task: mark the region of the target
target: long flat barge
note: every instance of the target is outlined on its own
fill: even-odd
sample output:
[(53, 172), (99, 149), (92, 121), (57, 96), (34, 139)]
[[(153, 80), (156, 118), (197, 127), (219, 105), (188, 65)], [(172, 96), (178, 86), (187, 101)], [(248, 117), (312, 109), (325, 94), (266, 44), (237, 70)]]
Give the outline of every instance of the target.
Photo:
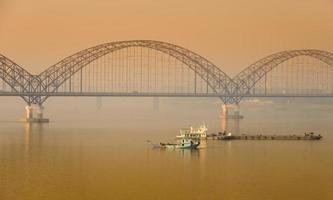
[(250, 135), (246, 134), (238, 135), (224, 134), (218, 133), (220, 134), (213, 134), (207, 135), (207, 139), (216, 140), (318, 140), (322, 139), (322, 137), (319, 133), (319, 135), (312, 133), (306, 133), (303, 135), (263, 135), (259, 134), (255, 135)]

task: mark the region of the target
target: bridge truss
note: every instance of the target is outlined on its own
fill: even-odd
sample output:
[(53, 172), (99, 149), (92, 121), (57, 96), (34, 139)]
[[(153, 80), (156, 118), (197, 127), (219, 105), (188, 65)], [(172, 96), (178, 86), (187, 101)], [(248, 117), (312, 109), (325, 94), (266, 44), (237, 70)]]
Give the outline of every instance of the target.
[(33, 104), (42, 105), (49, 97), (56, 96), (150, 96), (173, 97), (218, 97), (226, 104), (238, 104), (244, 97), (333, 97), (333, 54), (324, 51), (314, 50), (297, 50), (280, 52), (266, 57), (249, 66), (233, 78), (231, 78), (211, 62), (196, 53), (179, 46), (164, 42), (145, 40), (134, 40), (102, 44), (83, 50), (64, 59), (37, 75), (33, 75), (4, 56), (0, 55), (0, 96), (20, 96), (29, 105)]

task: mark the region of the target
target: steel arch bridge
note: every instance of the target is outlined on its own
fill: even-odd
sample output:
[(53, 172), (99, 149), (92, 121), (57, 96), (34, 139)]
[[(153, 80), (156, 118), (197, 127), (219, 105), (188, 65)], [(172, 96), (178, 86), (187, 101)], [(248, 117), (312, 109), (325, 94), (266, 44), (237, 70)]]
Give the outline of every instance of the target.
[(325, 51), (315, 50), (297, 50), (285, 51), (270, 55), (254, 63), (232, 78), (225, 73), (218, 67), (203, 57), (187, 49), (170, 43), (148, 40), (135, 40), (106, 43), (83, 50), (63, 59), (37, 75), (33, 75), (9, 59), (4, 56), (0, 55), (0, 96), (20, 96), (29, 105), (42, 105), (49, 97), (56, 96), (151, 96), (174, 97), (218, 97), (226, 104), (238, 104), (244, 97), (333, 97), (333, 54)]
[[(234, 96), (230, 100), (231, 103), (236, 103), (240, 102), (243, 97), (252, 96), (276, 96), (305, 97), (318, 97), (333, 96), (333, 92), (332, 88), (333, 84), (333, 54), (325, 51), (315, 50), (292, 50), (288, 51), (285, 51), (270, 55), (256, 62), (248, 67), (238, 74), (233, 78), (235, 85), (232, 89)], [(326, 70), (321, 72), (320, 76), (326, 75), (325, 80), (323, 78), (321, 81), (321, 89), (319, 85), (316, 92), (307, 91), (299, 94), (295, 92), (288, 94), (267, 94), (267, 75), (270, 73), (280, 65), (298, 57), (309, 57), (322, 62), (320, 63), (306, 63), (316, 70), (322, 70), (324, 67)], [(255, 91), (251, 92), (251, 90), (255, 89), (257, 84), (265, 78), (265, 94), (256, 94)], [(296, 73), (312, 73), (315, 71), (308, 68), (303, 68)], [(298, 82), (301, 78), (304, 79), (304, 76), (300, 77), (298, 76), (293, 78), (296, 78)], [(309, 80), (316, 78), (310, 75), (306, 78)], [(294, 72), (288, 72), (283, 75), (289, 74)], [(296, 66), (286, 66), (289, 68)], [(312, 86), (306, 85), (304, 87), (310, 87)], [(305, 65), (304, 60), (301, 64)], [(318, 66), (323, 64), (327, 66)], [(304, 80), (300, 81), (304, 84)]]

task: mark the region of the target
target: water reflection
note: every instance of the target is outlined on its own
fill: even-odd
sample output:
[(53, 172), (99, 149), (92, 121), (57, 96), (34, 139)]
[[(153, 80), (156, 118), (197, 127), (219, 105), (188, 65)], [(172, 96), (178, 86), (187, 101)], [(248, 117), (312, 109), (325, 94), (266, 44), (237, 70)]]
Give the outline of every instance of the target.
[(29, 150), (30, 140), (31, 128), (31, 124), (29, 123), (25, 123), (25, 127), (24, 138), (24, 142), (25, 150), (27, 151)]
[(179, 151), (179, 154), (180, 158), (191, 159), (200, 159), (200, 151), (197, 149), (183, 149)]
[(43, 127), (47, 124), (35, 123), (25, 123), (24, 125), (25, 129), (24, 136), (24, 145), (26, 148), (26, 150), (29, 150), (30, 146), (33, 147), (41, 147), (43, 142), (43, 133), (44, 129)]
[[(198, 150), (178, 150), (153, 149), (145, 143), (146, 137), (158, 141), (166, 141), (175, 137), (174, 131), (179, 129), (179, 119), (173, 119), (178, 122), (173, 124), (171, 120), (163, 124), (157, 124), (158, 128), (154, 129), (151, 116), (157, 116), (158, 112), (145, 118), (143, 123), (146, 128), (140, 128), (134, 121), (126, 122), (126, 129), (122, 126), (115, 128), (114, 124), (97, 121), (93, 124), (78, 122), (74, 124), (56, 122), (48, 124), (2, 124), (0, 135), (0, 199), (46, 199), (61, 199), (64, 195), (70, 199), (158, 199), (163, 195), (163, 199), (227, 199), (330, 199), (333, 175), (331, 171), (333, 164), (331, 153), (333, 149), (331, 131), (333, 127), (330, 122), (332, 118), (332, 113), (328, 112), (320, 118), (315, 117), (297, 118), (282, 112), (283, 116), (277, 119), (276, 114), (280, 110), (270, 110), (272, 112), (247, 111), (245, 120), (224, 118), (214, 119), (215, 129), (224, 128), (233, 133), (250, 132), (256, 133), (262, 131), (268, 133), (274, 131), (281, 133), (281, 127), (286, 131), (303, 130), (309, 126), (319, 131), (326, 132), (323, 141), (315, 142), (297, 141), (230, 141), (202, 140)], [(191, 122), (202, 120), (202, 115), (193, 115), (193, 118), (186, 118)], [(270, 115), (259, 118), (252, 117), (258, 113), (264, 113)], [(301, 108), (296, 116), (304, 116)], [(311, 189), (311, 193), (303, 193)], [(184, 196), (179, 196), (181, 190)]]

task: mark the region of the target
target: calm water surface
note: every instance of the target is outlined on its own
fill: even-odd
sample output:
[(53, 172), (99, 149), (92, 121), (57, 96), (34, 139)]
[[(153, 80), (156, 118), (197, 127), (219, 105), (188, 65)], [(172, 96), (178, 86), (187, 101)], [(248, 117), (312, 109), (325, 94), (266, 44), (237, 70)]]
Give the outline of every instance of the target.
[(105, 199), (220, 199), (231, 200), (266, 199), (273, 200), (290, 199), (333, 200), (333, 103), (327, 100), (305, 102), (301, 101), (253, 102), (245, 102), (240, 106), (246, 118), (238, 123), (234, 121), (228, 121), (229, 129), (243, 133), (287, 134), (297, 133), (301, 134), (305, 131), (315, 131), (321, 133), (325, 138), (321, 141), (204, 141), (199, 150), (165, 150), (153, 149), (144, 142), (148, 139), (155, 141), (172, 141), (179, 128), (186, 127), (190, 124), (197, 125), (205, 121), (209, 127), (209, 133), (221, 130), (220, 108), (218, 103), (211, 100), (199, 99), (160, 99), (159, 108), (153, 107), (151, 99), (103, 99), (102, 107), (96, 108), (95, 99), (51, 99), (46, 106), (46, 113), (52, 120), (50, 124), (30, 125), (17, 122), (18, 118), (24, 114), (24, 105), (8, 99), (9, 103), (3, 102), (0, 120), (0, 200), (76, 199), (80, 200)]

